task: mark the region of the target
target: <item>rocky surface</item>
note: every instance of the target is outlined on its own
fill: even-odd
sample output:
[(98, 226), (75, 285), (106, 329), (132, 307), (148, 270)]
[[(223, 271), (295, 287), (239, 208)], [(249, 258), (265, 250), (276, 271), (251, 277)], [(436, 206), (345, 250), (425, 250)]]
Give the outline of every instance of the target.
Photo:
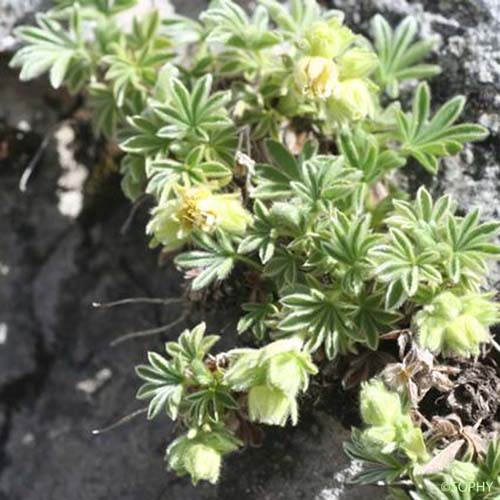
[[(124, 236), (120, 231), (130, 208), (120, 196), (114, 176), (107, 180), (106, 209), (97, 216), (87, 206), (81, 215), (61, 210), (62, 177), (68, 174), (67, 140), (52, 134), (24, 194), (17, 188), (24, 169), (43, 143), (47, 130), (63, 116), (65, 106), (42, 81), (18, 85), (15, 74), (5, 70), (6, 58), (1, 62), (0, 115), (0, 378), (0, 500), (134, 500), (234, 500), (326, 500), (383, 498), (383, 492), (377, 489), (352, 488), (345, 483), (353, 472), (340, 447), (348, 434), (333, 416), (335, 408), (306, 415), (296, 429), (269, 430), (263, 446), (234, 454), (226, 464), (219, 487), (193, 486), (163, 470), (163, 452), (175, 429), (166, 418), (148, 424), (142, 415), (121, 428), (94, 437), (90, 431), (107, 425), (141, 407), (133, 398), (138, 384), (131, 367), (143, 360), (146, 349), (161, 348), (161, 338), (134, 340), (110, 349), (109, 343), (123, 333), (167, 323), (180, 315), (180, 308), (136, 305), (104, 310), (91, 309), (90, 303), (134, 296), (172, 297), (180, 295), (181, 277), (170, 267), (159, 268), (155, 253), (148, 251), (143, 233), (144, 209)], [(428, 0), (414, 3), (404, 0), (332, 0), (333, 6), (344, 9), (352, 25), (366, 31), (372, 14), (381, 12), (394, 22), (409, 14), (420, 22), (422, 36), (436, 36), (442, 74), (431, 82), (436, 105), (459, 92), (468, 96), (467, 117), (490, 127), (490, 139), (467, 149), (461, 156), (446, 161), (437, 180), (419, 177), (437, 192), (447, 191), (457, 196), (461, 209), (481, 206), (485, 217), (498, 218), (500, 181), (500, 70), (499, 65), (500, 3), (496, 0)], [(220, 304), (205, 311), (196, 311), (185, 321), (188, 327), (205, 318), (213, 330), (225, 327), (223, 344), (230, 345), (236, 309), (221, 310)], [(16, 22), (0, 0), (0, 36)], [(17, 17), (32, 13), (35, 2), (12, 2)], [(196, 12), (200, 2), (179, 2), (185, 14)], [(70, 188), (76, 193), (84, 187), (76, 181)], [(496, 269), (489, 280), (493, 285), (500, 276)]]
[(44, 10), (50, 5), (50, 0), (0, 0), (0, 52), (7, 50), (13, 47), (15, 43), (15, 39), (12, 35), (12, 30), (19, 22), (32, 20), (35, 13), (39, 11)]

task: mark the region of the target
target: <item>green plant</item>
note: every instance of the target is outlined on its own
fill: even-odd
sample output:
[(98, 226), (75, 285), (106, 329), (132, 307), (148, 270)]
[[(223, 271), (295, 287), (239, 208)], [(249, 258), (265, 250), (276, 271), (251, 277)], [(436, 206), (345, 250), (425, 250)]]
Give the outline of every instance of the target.
[(413, 423), (409, 414), (403, 412), (405, 396), (389, 391), (381, 381), (377, 380), (365, 385), (361, 392), (361, 411), (364, 422), (369, 427), (364, 430), (353, 429), (352, 441), (345, 444), (345, 451), (353, 459), (361, 461), (365, 469), (357, 475), (354, 482), (365, 483), (382, 482), (390, 486), (389, 500), (465, 500), (496, 499), (500, 493), (500, 455), (498, 438), (493, 438), (483, 454), (471, 457), (464, 449), (464, 440), (458, 440), (445, 447), (436, 447), (431, 451), (426, 448), (421, 430)]
[[(491, 242), (500, 224), (481, 221), (477, 210), (462, 217), (448, 195), (435, 200), (423, 186), (412, 201), (396, 187), (393, 172), (414, 160), (435, 175), (441, 158), (459, 153), (465, 143), (483, 139), (488, 132), (478, 124), (456, 124), (465, 102), (462, 97), (453, 98), (432, 114), (429, 86), (423, 81), (416, 86), (411, 111), (404, 113), (405, 102), (383, 100), (381, 90), (396, 100), (401, 82), (436, 75), (439, 67), (421, 62), (432, 48), (428, 41), (415, 42), (416, 24), (406, 18), (394, 32), (380, 15), (373, 21), (374, 45), (345, 26), (341, 12), (322, 10), (314, 0), (291, 0), (289, 8), (273, 0), (261, 0), (251, 16), (231, 0), (215, 0), (196, 22), (176, 15), (163, 20), (156, 11), (134, 20), (128, 33), (120, 29), (119, 15), (136, 2), (89, 0), (79, 3), (60, 1), (57, 8), (38, 18), (38, 28), (20, 27), (17, 34), (25, 43), (11, 61), (25, 80), (48, 71), (54, 87), (64, 84), (73, 92), (87, 92), (96, 132), (121, 145), (124, 194), (133, 200), (146, 193), (155, 201), (146, 231), (164, 253), (176, 251), (176, 267), (188, 270), (192, 290), (212, 290), (241, 266), (259, 278), (245, 282), (250, 299), (242, 298), (244, 314), (237, 327), (240, 333), (251, 331), (264, 347), (209, 354), (218, 337), (204, 335), (203, 323), (166, 345), (167, 357), (149, 352), (149, 364), (136, 368), (144, 383), (137, 398), (149, 400), (148, 418), (164, 413), (187, 428), (166, 450), (170, 468), (198, 480), (218, 481), (222, 457), (242, 445), (238, 428), (246, 420), (273, 425), (298, 422), (298, 398), (318, 371), (315, 361), (379, 348), (380, 340), (408, 327), (418, 348), (447, 356), (472, 356), (493, 339), (487, 328), (497, 321), (497, 307), (490, 295), (480, 293), (490, 259), (500, 256), (500, 247)], [(414, 402), (409, 395), (392, 394), (377, 380), (362, 387), (361, 413), (369, 429), (353, 432), (353, 443), (346, 449), (351, 456), (376, 465), (361, 479), (393, 482), (406, 474), (422, 490), (416, 471), (435, 452), (412, 417)], [(495, 456), (480, 466), (496, 472)]]

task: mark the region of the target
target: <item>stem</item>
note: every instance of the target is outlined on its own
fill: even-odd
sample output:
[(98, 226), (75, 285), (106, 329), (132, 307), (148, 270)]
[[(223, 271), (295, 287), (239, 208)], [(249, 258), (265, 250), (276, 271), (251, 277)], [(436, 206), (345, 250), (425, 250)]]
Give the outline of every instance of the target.
[(249, 257), (242, 255), (236, 254), (235, 256), (235, 260), (239, 261), (246, 264), (256, 270), (260, 272), (264, 271), (263, 270), (263, 266)]
[(94, 302), (92, 303), (92, 307), (97, 308), (111, 308), (117, 306), (138, 303), (146, 303), (153, 304), (168, 305), (177, 303), (181, 303), (186, 300), (182, 298), (164, 298), (166, 299), (159, 298), (139, 297), (134, 298), (128, 298), (106, 303)]
[(137, 331), (132, 332), (124, 335), (112, 341), (109, 345), (113, 347), (127, 340), (150, 336), (156, 335), (161, 333), (165, 333), (184, 321), (188, 317), (188, 312), (184, 312), (180, 317), (168, 324), (158, 327), (145, 330)]
[(117, 428), (127, 423), (136, 417), (145, 413), (149, 410), (147, 407), (135, 411), (121, 418), (114, 423), (104, 428), (100, 429), (95, 429), (90, 432), (94, 435), (98, 435), (109, 431)]

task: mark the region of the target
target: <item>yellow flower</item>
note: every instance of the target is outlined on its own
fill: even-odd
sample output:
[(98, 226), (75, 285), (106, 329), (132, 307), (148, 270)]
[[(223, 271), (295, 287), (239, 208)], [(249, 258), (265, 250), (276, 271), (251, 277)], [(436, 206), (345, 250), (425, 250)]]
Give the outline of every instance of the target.
[(150, 245), (154, 247), (161, 244), (168, 251), (178, 248), (184, 244), (188, 239), (191, 232), (190, 228), (186, 227), (182, 224), (180, 214), (182, 210), (182, 201), (175, 199), (166, 202), (153, 209), (151, 218), (146, 228), (147, 234), (153, 235)]
[(337, 83), (338, 79), (337, 69), (335, 63), (330, 59), (323, 57), (316, 57), (304, 56), (299, 61), (295, 73), (295, 81), (299, 91), (311, 98), (325, 99), (331, 96)]
[(343, 53), (350, 44), (354, 41), (355, 37), (351, 30), (343, 25), (340, 19), (335, 18), (325, 22), (318, 22), (314, 24), (306, 35), (304, 40), (307, 52), (310, 56), (318, 56), (330, 59), (334, 58)]
[(212, 232), (216, 227), (234, 234), (242, 234), (251, 221), (251, 217), (241, 204), (238, 194), (214, 194), (208, 189), (204, 187), (195, 187), (185, 188), (179, 186), (175, 188), (176, 198), (162, 203), (152, 211), (152, 217), (147, 227), (147, 233), (153, 235), (152, 246), (160, 244), (164, 246), (166, 250), (173, 250), (183, 245), (189, 238), (193, 231)]
[(203, 198), (198, 204), (198, 209), (207, 214), (214, 217), (213, 225), (233, 234), (243, 234), (247, 226), (252, 220), (251, 215), (245, 210), (241, 204), (240, 197), (236, 192), (229, 194), (218, 194)]

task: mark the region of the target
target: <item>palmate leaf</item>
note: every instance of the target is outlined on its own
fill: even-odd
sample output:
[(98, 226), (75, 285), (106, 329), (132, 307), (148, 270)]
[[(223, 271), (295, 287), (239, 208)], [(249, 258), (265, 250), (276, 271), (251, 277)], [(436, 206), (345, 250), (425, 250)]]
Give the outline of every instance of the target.
[[(83, 7), (93, 7), (105, 15), (116, 14), (122, 11), (130, 8), (137, 4), (137, 0), (79, 0), (79, 4)], [(54, 3), (57, 9), (63, 9), (74, 6), (75, 2), (74, 0), (53, 0)]]
[(373, 184), (395, 168), (399, 168), (405, 165), (406, 159), (397, 152), (390, 149), (382, 150), (377, 140), (374, 136), (363, 131), (360, 126), (349, 133), (344, 133), (340, 135), (337, 142), (340, 151), (347, 165), (352, 168), (361, 170), (362, 174), (362, 181), (368, 184)]
[(257, 251), (261, 261), (264, 265), (273, 257), (275, 250), (275, 246), (277, 238), (277, 232), (273, 225), (268, 209), (261, 201), (257, 200), (254, 205), (254, 218), (253, 225), (247, 231), (247, 235), (240, 243), (237, 252), (243, 254)]
[(441, 197), (434, 202), (429, 192), (422, 185), (417, 192), (416, 198), (413, 203), (402, 200), (393, 200), (394, 211), (386, 220), (387, 225), (391, 227), (397, 227), (405, 232), (409, 232), (418, 241), (426, 245), (433, 246), (440, 242), (442, 231), (446, 224), (449, 216), (454, 215), (456, 208), (456, 204), (448, 194)]
[(146, 382), (140, 387), (136, 396), (139, 399), (151, 399), (148, 408), (148, 419), (153, 419), (163, 410), (167, 412), (168, 416), (174, 420), (177, 418), (179, 407), (184, 391), (183, 383), (184, 379), (183, 373), (184, 367), (179, 359), (173, 360), (168, 360), (158, 354), (153, 352), (148, 352), (148, 359), (150, 365), (141, 365), (136, 367), (136, 374)]
[[(206, 366), (203, 361), (210, 350), (219, 339), (218, 335), (211, 335), (205, 336), (206, 323), (201, 323), (191, 330), (186, 330), (182, 333), (177, 341), (168, 342), (165, 347), (169, 360), (154, 352), (148, 352), (149, 365), (141, 365), (135, 368), (137, 375), (146, 382), (141, 386), (137, 394), (137, 399), (151, 399), (148, 409), (148, 418), (152, 419), (163, 410), (174, 420), (178, 417), (179, 411), (196, 419), (196, 423), (201, 425), (207, 418), (213, 422), (217, 421), (221, 410), (226, 407), (234, 407), (235, 403), (230, 394), (222, 394), (225, 388), (219, 388), (212, 373)], [(197, 387), (199, 391), (188, 393), (184, 390), (186, 386)], [(209, 392), (213, 393), (211, 398)]]
[(139, 155), (127, 154), (122, 160), (120, 167), (120, 173), (122, 174), (121, 187), (125, 195), (132, 201), (136, 201), (144, 193), (147, 182), (145, 168), (145, 158)]
[(388, 242), (373, 247), (369, 253), (375, 264), (373, 275), (377, 281), (388, 284), (386, 299), (386, 309), (398, 308), (406, 298), (416, 295), (421, 284), (438, 284), (442, 281), (442, 277), (437, 267), (440, 255), (434, 248), (421, 251), (403, 232), (395, 228), (390, 228)]
[(491, 478), (495, 478), (498, 484), (500, 481), (500, 438), (496, 437), (498, 438), (492, 440), (489, 445), (484, 460), (481, 465), (481, 469), (485, 475)]
[(267, 301), (263, 303), (246, 303), (242, 304), (242, 309), (247, 313), (238, 321), (237, 330), (239, 334), (249, 330), (253, 333), (256, 339), (263, 340), (269, 327), (268, 324), (272, 317), (276, 317), (279, 311), (277, 306), (272, 303), (272, 296), (269, 296)]
[(128, 130), (123, 134), (128, 137), (120, 143), (120, 148), (127, 153), (149, 156), (160, 154), (166, 154), (170, 145), (170, 141), (160, 137), (157, 134), (161, 125), (156, 117), (146, 115), (144, 116), (135, 116), (127, 118), (127, 121), (130, 126), (130, 130)]
[(357, 292), (362, 285), (363, 281), (368, 279), (371, 268), (371, 263), (368, 257), (368, 251), (379, 241), (379, 236), (372, 234), (370, 227), (370, 216), (362, 216), (354, 219), (350, 219), (341, 212), (337, 211), (334, 218), (329, 226), (329, 230), (322, 235), (322, 247), (325, 253), (337, 263), (337, 271), (341, 278), (344, 289), (348, 291)]
[(372, 448), (368, 448), (363, 441), (361, 437), (361, 430), (354, 428), (351, 431), (351, 441), (344, 443), (344, 452), (353, 460), (361, 461), (365, 468), (352, 479), (352, 483), (363, 484), (374, 484), (380, 481), (387, 483), (391, 483), (405, 474), (407, 468), (406, 464), (393, 454), (385, 454)]
[(165, 124), (158, 132), (158, 136), (163, 138), (179, 140), (192, 138), (197, 141), (199, 140), (208, 141), (210, 131), (217, 129), (226, 128), (232, 125), (225, 107), (230, 97), (228, 92), (217, 92), (210, 95), (212, 84), (212, 76), (208, 74), (195, 82), (191, 93), (181, 81), (176, 78), (172, 79), (172, 93), (170, 102), (166, 105), (155, 104), (153, 110)]
[(492, 238), (500, 231), (500, 222), (494, 222), (480, 223), (480, 210), (474, 210), (462, 219), (452, 216), (448, 217), (443, 237), (442, 254), (445, 260), (445, 266), (448, 278), (454, 283), (464, 282), (464, 284), (474, 286), (488, 273), (487, 259), (500, 258), (500, 245), (490, 243)]
[(153, 159), (148, 161), (146, 170), (149, 181), (147, 187), (147, 192), (153, 194), (158, 198), (168, 196), (171, 187), (175, 185), (187, 185), (187, 186), (199, 184), (204, 185), (211, 183), (220, 187), (224, 186), (231, 180), (232, 174), (231, 170), (223, 163), (216, 161), (203, 161), (204, 151), (203, 146), (199, 146), (191, 150), (183, 163), (172, 159)]
[(359, 333), (354, 330), (351, 323), (352, 307), (342, 299), (338, 291), (324, 291), (317, 288), (310, 288), (304, 287), (297, 292), (286, 295), (279, 301), (285, 306), (283, 318), (278, 325), (278, 330), (285, 335), (304, 333), (306, 340), (306, 349), (313, 352), (323, 345), (328, 359), (332, 359), (337, 355), (347, 352), (351, 348), (353, 340), (360, 340), (356, 338)]
[(397, 133), (396, 137), (401, 143), (401, 152), (414, 158), (427, 170), (434, 175), (437, 171), (440, 157), (454, 155), (461, 151), (465, 142), (478, 141), (484, 139), (488, 133), (486, 129), (479, 125), (467, 123), (454, 125), (462, 111), (465, 101), (464, 97), (460, 96), (454, 97), (446, 103), (430, 119), (430, 91), (427, 83), (421, 83), (418, 87), (414, 96), (412, 113), (408, 115), (396, 110), (397, 126)]
[(491, 441), (488, 446), (484, 460), (480, 463), (481, 479), (493, 483), (486, 497), (486, 500), (494, 500), (499, 498), (500, 494), (500, 439), (497, 435)]
[(220, 162), (226, 165), (233, 165), (237, 146), (237, 142), (236, 129), (232, 126), (221, 128), (216, 128), (207, 130), (207, 137), (203, 139), (180, 141), (174, 141), (170, 143), (170, 149), (175, 156), (180, 159), (186, 158), (192, 151), (194, 147), (200, 147), (202, 151), (202, 158), (209, 162)]
[(168, 18), (162, 19), (162, 26), (165, 33), (168, 37), (170, 39), (178, 44), (191, 43), (195, 43), (202, 39), (204, 32), (203, 26), (198, 22), (188, 17), (176, 14), (170, 14)]
[(316, 155), (314, 149), (310, 148), (305, 154), (297, 159), (280, 143), (269, 139), (266, 143), (266, 149), (272, 163), (257, 165), (256, 186), (252, 194), (254, 198), (275, 200), (297, 196), (310, 209), (315, 209), (331, 202), (337, 201), (347, 197), (357, 188), (361, 173), (343, 166), (340, 157)]
[(201, 249), (187, 252), (179, 255), (175, 258), (175, 262), (179, 267), (189, 269), (196, 270), (200, 273), (194, 278), (191, 285), (193, 290), (198, 290), (206, 287), (215, 281), (220, 281), (226, 278), (232, 270), (234, 266), (236, 258), (236, 251), (230, 239), (221, 231), (217, 230), (215, 239), (206, 234), (201, 234), (193, 236), (192, 240), (194, 245)]
[(352, 302), (354, 305), (354, 311), (352, 317), (352, 321), (354, 328), (359, 330), (367, 345), (370, 349), (375, 350), (378, 348), (379, 340), (381, 335), (391, 330), (394, 326), (403, 316), (393, 311), (387, 310), (384, 303), (384, 294), (381, 292), (369, 292), (365, 288), (360, 294), (352, 298)]
[(221, 43), (225, 46), (252, 51), (257, 51), (275, 45), (281, 41), (281, 37), (279, 33), (271, 29), (269, 25), (269, 16), (267, 10), (259, 5), (255, 10), (251, 19), (242, 8), (231, 0), (217, 0), (211, 7), (199, 17), (209, 30), (208, 41)]
[(347, 198), (356, 191), (359, 186), (360, 172), (350, 168), (345, 167), (342, 163), (342, 159), (338, 157), (322, 155), (318, 155), (302, 163), (301, 168), (301, 177), (300, 181), (293, 181), (290, 183), (293, 193), (297, 195), (309, 210), (319, 210), (330, 206), (334, 203)]
[(376, 15), (372, 21), (372, 29), (376, 50), (380, 63), (374, 75), (377, 84), (384, 88), (390, 97), (395, 98), (399, 96), (399, 84), (405, 80), (429, 78), (441, 72), (439, 66), (431, 64), (424, 64), (420, 62), (431, 52), (434, 44), (432, 40), (424, 40), (413, 43), (417, 32), (417, 25), (415, 20), (410, 17), (405, 18), (394, 31), (382, 15)]
[(300, 167), (298, 162), (295, 158), (281, 143), (269, 139), (266, 143), (266, 150), (271, 161), (270, 164), (257, 165), (257, 185), (252, 193), (253, 197), (260, 199), (274, 199), (285, 198), (291, 195), (290, 183), (294, 181), (301, 181), (301, 176)]
[(286, 38), (290, 40), (297, 40), (303, 37), (312, 24), (322, 19), (327, 19), (334, 16), (340, 16), (341, 12), (332, 10), (327, 11), (323, 11), (316, 0), (291, 0), (288, 8), (284, 5), (276, 0), (259, 0), (259, 3), (265, 7), (274, 23), (279, 27), (281, 32), (283, 32)]
[(102, 60), (108, 67), (104, 77), (111, 84), (118, 107), (122, 107), (127, 99), (141, 99), (141, 108), (136, 111), (141, 112), (149, 91), (155, 84), (161, 67), (165, 65), (172, 55), (168, 41), (158, 33), (160, 22), (158, 11), (153, 10), (140, 20), (134, 18), (131, 33), (120, 37), (118, 42), (111, 44), (112, 53), (105, 55)]
[(92, 122), (97, 133), (101, 133), (110, 138), (114, 138), (119, 124), (123, 123), (125, 117), (123, 112), (117, 104), (112, 89), (108, 86), (102, 83), (94, 82), (89, 86), (89, 103), (93, 110)]
[(303, 282), (303, 274), (301, 270), (302, 260), (296, 255), (285, 248), (279, 248), (278, 246), (271, 259), (266, 264), (264, 268), (264, 276), (272, 279), (275, 283), (278, 289), (280, 289)]
[(201, 389), (186, 396), (185, 401), (189, 406), (189, 416), (191, 421), (200, 426), (206, 423), (213, 424), (218, 423), (226, 410), (237, 410), (239, 406), (227, 387), (222, 385), (217, 385), (210, 387)]
[(16, 36), (28, 44), (16, 52), (10, 63), (10, 67), (21, 67), (20, 79), (24, 81), (33, 79), (48, 71), (51, 85), (55, 88), (59, 88), (66, 79), (71, 91), (77, 91), (89, 80), (90, 62), (90, 57), (85, 48), (81, 25), (80, 11), (78, 5), (72, 8), (68, 29), (65, 29), (61, 23), (44, 15), (38, 14), (36, 18), (38, 27), (28, 26), (22, 26), (16, 29)]
[(191, 363), (196, 360), (200, 361), (203, 360), (210, 350), (220, 338), (218, 335), (205, 335), (206, 331), (206, 325), (203, 321), (191, 330), (186, 329), (182, 332), (177, 341), (167, 342), (165, 346), (166, 351), (172, 358), (179, 359), (186, 363)]

